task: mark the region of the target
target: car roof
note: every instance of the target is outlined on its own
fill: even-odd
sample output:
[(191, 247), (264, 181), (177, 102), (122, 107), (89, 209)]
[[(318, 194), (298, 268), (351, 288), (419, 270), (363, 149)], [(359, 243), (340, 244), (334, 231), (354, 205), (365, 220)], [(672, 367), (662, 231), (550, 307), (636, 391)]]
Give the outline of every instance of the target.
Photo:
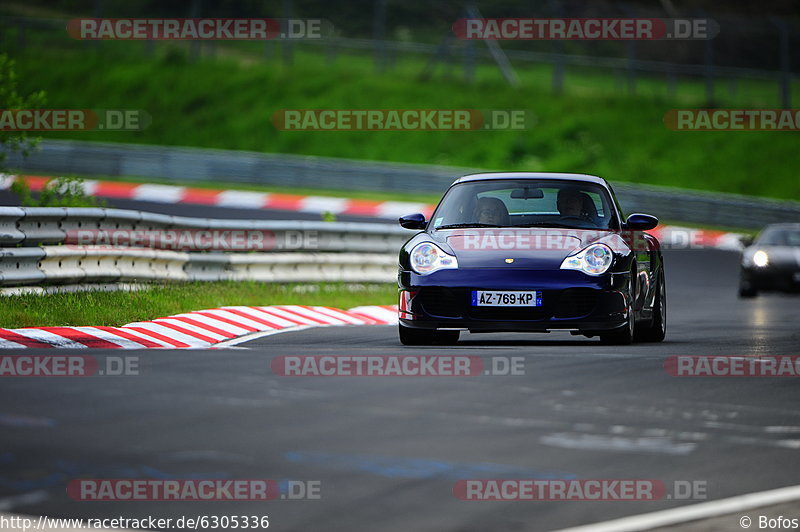
[(468, 182), (508, 179), (554, 180), (593, 183), (602, 185), (608, 187), (607, 181), (600, 177), (584, 174), (562, 173), (534, 172), (486, 172), (466, 175), (457, 179), (452, 185)]
[(771, 229), (796, 229), (794, 230), (800, 229), (800, 223), (776, 223), (774, 224), (770, 224), (765, 227), (764, 226), (764, 230)]

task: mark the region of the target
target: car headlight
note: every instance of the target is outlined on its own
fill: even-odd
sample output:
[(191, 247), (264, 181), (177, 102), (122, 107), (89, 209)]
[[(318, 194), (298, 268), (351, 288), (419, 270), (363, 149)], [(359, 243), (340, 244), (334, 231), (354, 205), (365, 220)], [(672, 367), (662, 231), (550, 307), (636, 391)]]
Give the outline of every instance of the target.
[(590, 275), (600, 275), (606, 273), (612, 265), (614, 257), (613, 253), (610, 247), (604, 244), (592, 244), (575, 255), (570, 256), (565, 259), (561, 265), (561, 269), (578, 270)]
[(429, 242), (423, 242), (414, 247), (410, 254), (410, 264), (412, 269), (419, 274), (429, 274), (442, 269), (453, 269), (458, 268), (458, 263), (456, 257), (445, 252), (436, 245)]
[(769, 257), (767, 253), (762, 250), (758, 250), (753, 256), (752, 260), (756, 267), (766, 267), (769, 263)]

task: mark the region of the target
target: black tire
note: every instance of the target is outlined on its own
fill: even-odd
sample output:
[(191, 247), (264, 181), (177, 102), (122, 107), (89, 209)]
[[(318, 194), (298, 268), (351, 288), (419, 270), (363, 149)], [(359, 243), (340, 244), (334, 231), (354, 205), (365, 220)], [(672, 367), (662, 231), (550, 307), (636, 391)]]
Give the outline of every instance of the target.
[(751, 281), (747, 280), (744, 271), (741, 272), (740, 278), (738, 294), (740, 298), (747, 299), (753, 298), (758, 295), (758, 291)]
[(741, 282), (739, 288), (738, 292), (739, 298), (746, 299), (751, 299), (757, 297), (758, 291), (754, 288), (745, 283)]
[(419, 329), (406, 327), (401, 324), (398, 327), (400, 342), (404, 345), (416, 346), (429, 345), (452, 345), (458, 342), (460, 331), (438, 331), (426, 329)]
[(751, 299), (757, 297), (758, 293), (756, 290), (742, 287), (740, 287), (739, 290), (739, 297), (743, 299)]
[(632, 309), (629, 315), (628, 324), (624, 326), (614, 330), (606, 332), (601, 332), (599, 335), (601, 343), (608, 345), (629, 345), (633, 343), (635, 333), (634, 318), (634, 313)]
[(661, 273), (654, 303), (652, 323), (640, 332), (637, 328), (637, 340), (641, 340), (647, 342), (660, 342), (664, 340), (666, 334), (667, 314), (667, 302), (665, 281), (663, 267)]

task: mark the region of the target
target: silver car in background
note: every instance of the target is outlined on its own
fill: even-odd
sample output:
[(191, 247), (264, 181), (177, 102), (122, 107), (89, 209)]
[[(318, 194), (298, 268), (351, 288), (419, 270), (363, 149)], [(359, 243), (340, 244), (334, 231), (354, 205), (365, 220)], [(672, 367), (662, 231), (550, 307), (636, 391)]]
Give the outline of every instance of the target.
[(752, 242), (748, 242), (742, 257), (739, 290), (740, 297), (747, 298), (755, 297), (761, 291), (800, 292), (800, 223), (792, 224), (775, 224), (767, 226)]

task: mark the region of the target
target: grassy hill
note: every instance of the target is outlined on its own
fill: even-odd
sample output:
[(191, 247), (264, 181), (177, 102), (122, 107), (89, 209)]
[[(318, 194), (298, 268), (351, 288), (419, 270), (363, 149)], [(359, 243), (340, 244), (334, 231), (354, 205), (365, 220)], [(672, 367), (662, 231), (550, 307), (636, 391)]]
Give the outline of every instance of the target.
[[(800, 199), (800, 136), (795, 132), (677, 132), (667, 129), (661, 119), (670, 108), (704, 106), (701, 82), (680, 82), (677, 99), (666, 99), (664, 79), (639, 79), (636, 96), (625, 95), (612, 76), (596, 71), (567, 71), (567, 93), (556, 97), (549, 88), (549, 65), (519, 69), (522, 86), (508, 87), (491, 64), (478, 67), (476, 85), (466, 85), (457, 76), (449, 79), (439, 74), (424, 82), (417, 80), (425, 58), (404, 58), (385, 74), (376, 74), (369, 55), (340, 55), (332, 63), (321, 49), (297, 47), (293, 67), (282, 66), (276, 45), (273, 55), (265, 60), (261, 44), (231, 48), (219, 45), (215, 57), (190, 62), (184, 48), (161, 43), (150, 57), (142, 53), (144, 43), (86, 43), (63, 47), (29, 43), (22, 52), (13, 52), (22, 91), (47, 90), (49, 108), (113, 108), (144, 109), (154, 118), (144, 132), (66, 132), (45, 134), (62, 138), (193, 146), (513, 170), (588, 172), (614, 180), (796, 199)], [(411, 132), (288, 132), (275, 130), (270, 120), (275, 110), (299, 108), (525, 109), (534, 114), (536, 125), (527, 131)], [(735, 98), (719, 90), (722, 105), (755, 108), (776, 108), (776, 88), (771, 84), (740, 82)]]

